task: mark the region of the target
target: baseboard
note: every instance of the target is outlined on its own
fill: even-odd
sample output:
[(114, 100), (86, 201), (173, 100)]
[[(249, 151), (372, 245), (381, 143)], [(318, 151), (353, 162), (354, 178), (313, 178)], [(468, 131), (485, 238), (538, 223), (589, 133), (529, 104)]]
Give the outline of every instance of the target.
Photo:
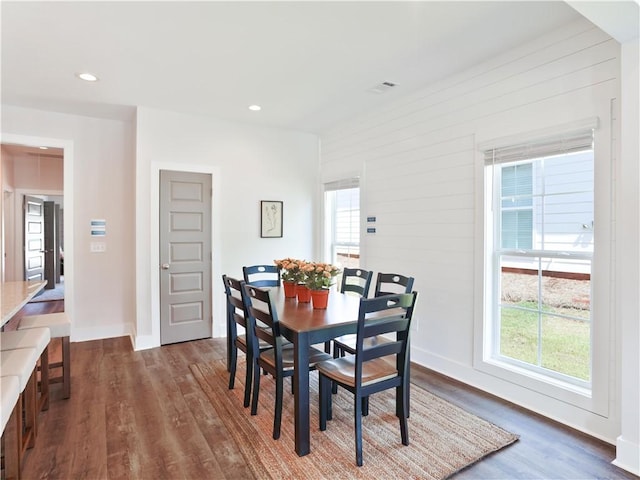
[(160, 347), (158, 340), (155, 336), (149, 335), (133, 335), (132, 333), (131, 337), (133, 346), (135, 351), (144, 350)]
[(127, 336), (131, 336), (131, 329), (129, 325), (119, 324), (119, 325), (99, 327), (85, 328), (72, 327), (71, 334), (71, 342), (79, 342), (97, 340)]
[(612, 463), (612, 464), (629, 472), (640, 477), (640, 446), (639, 444), (628, 441), (621, 436), (618, 436), (616, 443), (616, 458)]

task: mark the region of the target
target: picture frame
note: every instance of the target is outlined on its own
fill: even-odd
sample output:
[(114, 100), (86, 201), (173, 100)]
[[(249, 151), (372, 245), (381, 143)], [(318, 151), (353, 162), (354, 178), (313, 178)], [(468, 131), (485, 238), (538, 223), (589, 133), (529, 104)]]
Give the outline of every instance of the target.
[(264, 200), (260, 202), (261, 216), (261, 238), (283, 238), (283, 201)]

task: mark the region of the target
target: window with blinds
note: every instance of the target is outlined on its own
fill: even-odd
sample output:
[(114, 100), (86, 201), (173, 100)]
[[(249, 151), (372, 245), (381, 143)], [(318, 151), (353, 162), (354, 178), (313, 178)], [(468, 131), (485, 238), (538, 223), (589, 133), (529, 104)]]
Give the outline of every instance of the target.
[(533, 141), (484, 150), (486, 173), (491, 180), (487, 184), (492, 200), (485, 217), (492, 232), (493, 244), (486, 263), (492, 267), (493, 288), (488, 289), (493, 325), (491, 343), (492, 358), (579, 386), (590, 388), (591, 374), (591, 265), (594, 248), (593, 224), (594, 212), (594, 169), (593, 130), (588, 129)]
[(359, 266), (360, 252), (360, 192), (358, 178), (353, 178), (325, 184), (325, 237), (328, 248), (327, 255), (332, 263), (351, 268)]
[(501, 170), (501, 247), (515, 249), (531, 249), (533, 236), (533, 202), (532, 198), (533, 188), (532, 163), (528, 162), (523, 164), (509, 165), (503, 166)]

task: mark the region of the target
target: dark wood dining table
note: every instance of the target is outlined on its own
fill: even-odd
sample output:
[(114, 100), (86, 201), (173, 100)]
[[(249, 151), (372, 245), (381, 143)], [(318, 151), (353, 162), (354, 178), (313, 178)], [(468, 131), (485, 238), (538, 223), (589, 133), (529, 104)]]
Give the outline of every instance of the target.
[(294, 298), (284, 298), (284, 287), (271, 288), (271, 295), (277, 311), (280, 323), (282, 335), (294, 344), (294, 401), (295, 451), (300, 457), (310, 453), (310, 409), (308, 351), (310, 345), (320, 344), (342, 335), (356, 333), (360, 297), (341, 293), (333, 289), (330, 292), (327, 309), (314, 309), (311, 303), (300, 303)]

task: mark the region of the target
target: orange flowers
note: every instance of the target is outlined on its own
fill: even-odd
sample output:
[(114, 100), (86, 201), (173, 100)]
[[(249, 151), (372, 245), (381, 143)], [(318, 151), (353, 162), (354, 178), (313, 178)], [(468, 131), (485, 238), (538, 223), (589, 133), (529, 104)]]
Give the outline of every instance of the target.
[(307, 278), (305, 282), (308, 287), (313, 290), (319, 290), (324, 288), (328, 288), (333, 284), (334, 278), (342, 271), (337, 267), (328, 263), (317, 262), (309, 264), (305, 267), (305, 271), (307, 271)]
[(281, 271), (281, 276), (284, 281), (290, 281), (298, 283), (305, 283), (311, 290), (318, 290), (330, 287), (333, 283), (334, 279), (341, 271), (338, 267), (328, 263), (318, 262), (310, 262), (289, 258), (273, 261)]

